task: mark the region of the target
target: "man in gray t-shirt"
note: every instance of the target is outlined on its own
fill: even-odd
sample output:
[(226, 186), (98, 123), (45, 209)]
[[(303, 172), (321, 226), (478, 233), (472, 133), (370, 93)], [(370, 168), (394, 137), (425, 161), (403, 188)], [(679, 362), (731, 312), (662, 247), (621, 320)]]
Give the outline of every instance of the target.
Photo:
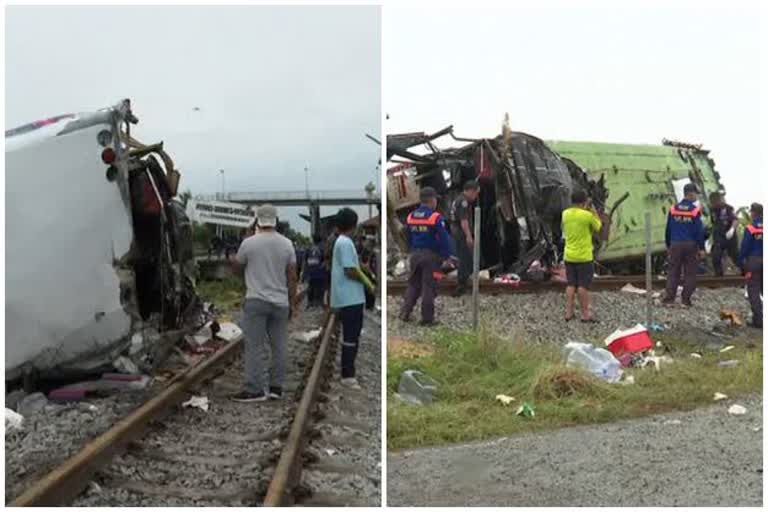
[[(268, 398), (281, 399), (286, 363), (287, 324), (296, 309), (296, 291), (297, 283), (295, 250), (292, 242), (276, 231), (277, 212), (273, 205), (263, 205), (257, 211), (258, 232), (242, 242), (236, 256), (229, 259), (235, 271), (244, 274), (247, 289), (241, 324), (245, 337), (245, 368), (246, 384), (245, 389), (231, 397), (234, 401), (245, 402), (263, 401)], [(269, 376), (269, 388), (267, 392), (262, 364), (268, 341), (271, 345), (272, 370)]]

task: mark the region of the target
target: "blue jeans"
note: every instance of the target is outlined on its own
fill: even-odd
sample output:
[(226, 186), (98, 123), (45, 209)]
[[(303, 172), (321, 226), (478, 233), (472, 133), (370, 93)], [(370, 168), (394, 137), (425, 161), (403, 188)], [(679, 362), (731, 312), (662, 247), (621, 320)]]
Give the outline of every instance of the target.
[[(246, 391), (253, 393), (263, 393), (267, 391), (265, 382), (269, 381), (269, 386), (282, 389), (285, 375), (286, 359), (287, 328), (289, 313), (288, 306), (279, 305), (253, 298), (245, 299), (241, 324), (245, 337), (245, 369)], [(268, 342), (271, 347), (271, 362), (269, 376), (265, 379), (266, 353)]]

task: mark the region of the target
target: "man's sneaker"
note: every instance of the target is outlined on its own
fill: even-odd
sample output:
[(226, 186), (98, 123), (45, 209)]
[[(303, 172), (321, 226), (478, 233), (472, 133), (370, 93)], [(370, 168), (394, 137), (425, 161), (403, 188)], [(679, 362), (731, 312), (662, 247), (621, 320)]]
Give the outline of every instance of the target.
[(283, 395), (282, 388), (278, 387), (270, 387), (268, 394), (269, 399), (276, 400), (278, 400), (282, 399)]
[(230, 399), (237, 402), (247, 403), (250, 402), (262, 402), (267, 400), (267, 395), (262, 392), (258, 393), (253, 393), (246, 391), (242, 391), (230, 396)]
[(346, 387), (351, 389), (360, 390), (362, 389), (358, 382), (356, 378), (352, 377), (350, 378), (342, 378), (340, 382), (341, 384), (342, 385)]

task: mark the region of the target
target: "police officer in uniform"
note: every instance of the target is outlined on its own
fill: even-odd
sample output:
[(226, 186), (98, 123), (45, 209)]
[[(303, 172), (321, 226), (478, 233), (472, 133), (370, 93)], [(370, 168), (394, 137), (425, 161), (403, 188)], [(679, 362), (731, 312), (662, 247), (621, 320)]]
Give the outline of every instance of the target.
[(437, 193), (433, 187), (423, 187), (420, 192), (421, 205), (408, 215), (406, 227), (410, 257), (410, 272), (405, 300), (400, 315), (400, 319), (407, 322), (420, 295), (422, 300), (422, 318), (420, 325), (434, 325), (434, 302), (437, 291), (435, 276), (440, 270), (442, 262), (452, 256), (452, 242), (444, 219), (440, 213), (436, 211), (437, 205)]
[(716, 276), (723, 276), (723, 259), (727, 254), (735, 264), (737, 259), (738, 247), (738, 243), (735, 231), (738, 224), (738, 220), (733, 207), (726, 203), (722, 195), (718, 192), (714, 192), (710, 195), (711, 217), (713, 230), (712, 237), (712, 262)]
[(704, 247), (705, 239), (703, 223), (701, 217), (701, 208), (696, 204), (698, 191), (696, 184), (689, 183), (684, 186), (684, 199), (671, 207), (668, 214), (665, 237), (666, 244), (668, 251), (669, 269), (667, 280), (666, 295), (663, 300), (663, 304), (670, 305), (674, 303), (677, 293), (677, 289), (682, 273), (684, 277), (683, 288), (681, 299), (684, 306), (688, 307), (692, 306), (691, 298), (696, 286), (696, 276), (699, 259), (705, 255)]
[(752, 223), (746, 227), (742, 241), (740, 252), (737, 259), (737, 264), (745, 274), (747, 281), (747, 292), (752, 312), (752, 327), (762, 328), (762, 282), (763, 274), (762, 270), (763, 232), (762, 205), (758, 203), (752, 203), (750, 210)]
[(467, 291), (468, 280), (472, 272), (473, 262), (473, 248), (474, 244), (473, 233), (473, 210), (479, 191), (478, 183), (474, 180), (468, 180), (463, 187), (463, 193), (454, 200), (450, 210), (451, 232), (456, 244), (456, 255), (459, 260), (457, 276), (458, 284), (454, 296), (458, 297)]

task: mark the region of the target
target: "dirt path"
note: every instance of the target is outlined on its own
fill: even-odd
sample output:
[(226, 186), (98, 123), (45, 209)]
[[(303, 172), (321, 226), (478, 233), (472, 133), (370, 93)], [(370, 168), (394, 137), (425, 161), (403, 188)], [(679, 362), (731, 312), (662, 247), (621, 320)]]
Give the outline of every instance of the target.
[[(668, 414), (610, 424), (569, 428), (547, 433), (527, 435), (479, 443), (396, 452), (388, 454), (388, 506), (762, 506), (762, 428), (762, 398), (757, 398), (737, 401), (727, 400), (714, 406), (689, 412)], [(739, 417), (728, 415), (727, 408), (734, 403), (745, 405), (749, 413)]]

